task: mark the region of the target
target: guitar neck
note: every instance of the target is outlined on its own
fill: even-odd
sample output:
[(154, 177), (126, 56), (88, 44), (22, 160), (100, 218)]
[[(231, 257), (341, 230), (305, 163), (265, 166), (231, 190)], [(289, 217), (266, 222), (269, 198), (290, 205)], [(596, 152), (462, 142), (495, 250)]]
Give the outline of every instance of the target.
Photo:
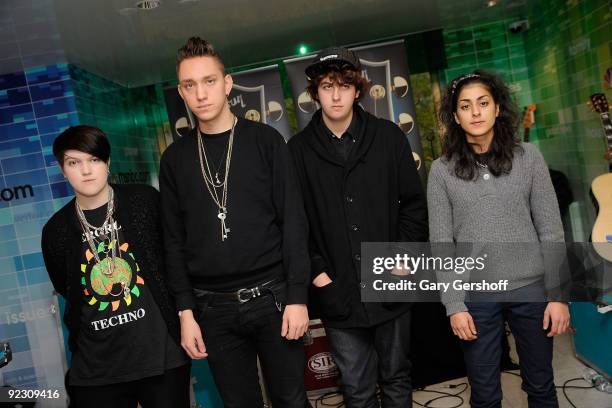
[[(609, 112), (605, 112), (600, 114), (603, 130), (604, 128), (604, 134), (608, 152), (612, 152), (612, 121)], [(612, 173), (612, 157), (609, 162), (609, 169)]]

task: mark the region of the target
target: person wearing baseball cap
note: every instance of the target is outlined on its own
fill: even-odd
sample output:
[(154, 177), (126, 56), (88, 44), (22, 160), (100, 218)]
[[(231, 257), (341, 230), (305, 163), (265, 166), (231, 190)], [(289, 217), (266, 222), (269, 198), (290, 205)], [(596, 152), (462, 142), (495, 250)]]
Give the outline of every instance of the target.
[(305, 70), (308, 80), (307, 92), (321, 107), (306, 127), (289, 141), (289, 147), (294, 159), (309, 222), (312, 294), (310, 305), (312, 313), (322, 318), (333, 357), (341, 373), (345, 403), (348, 408), (379, 406), (375, 388), (379, 384), (382, 406), (387, 408), (412, 406), (411, 366), (409, 358), (411, 313), (409, 303), (365, 303), (360, 300), (361, 242), (422, 242), (428, 239), (426, 199), (407, 138), (397, 125), (387, 120), (378, 118), (365, 111), (358, 103), (367, 92), (368, 84), (357, 54), (345, 48), (333, 47), (322, 50)]

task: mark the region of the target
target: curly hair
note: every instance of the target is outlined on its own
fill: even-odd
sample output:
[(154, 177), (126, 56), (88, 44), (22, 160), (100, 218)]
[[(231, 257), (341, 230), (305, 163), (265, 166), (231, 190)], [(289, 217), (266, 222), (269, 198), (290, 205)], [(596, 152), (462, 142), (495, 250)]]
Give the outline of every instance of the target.
[(332, 82), (337, 82), (341, 84), (345, 84), (354, 85), (359, 94), (355, 101), (356, 104), (367, 92), (369, 87), (369, 82), (363, 75), (361, 71), (357, 71), (347, 64), (339, 65), (341, 64), (332, 63), (324, 66), (313, 79), (309, 78), (306, 90), (314, 101), (319, 101), (318, 94), (318, 86), (323, 80), (329, 77)]
[(446, 160), (450, 161), (454, 159), (454, 172), (456, 176), (464, 180), (473, 180), (477, 177), (476, 156), (466, 137), (465, 132), (460, 125), (456, 123), (454, 115), (457, 109), (457, 100), (461, 91), (466, 85), (475, 83), (482, 84), (491, 94), (495, 103), (499, 108), (499, 114), (496, 119), (493, 129), (494, 136), (488, 154), (487, 164), (490, 171), (495, 177), (509, 173), (512, 169), (512, 162), (516, 149), (522, 149), (516, 135), (520, 116), (518, 108), (510, 94), (510, 90), (499, 75), (482, 70), (477, 70), (472, 73), (460, 76), (451, 81), (447, 87), (443, 96), (439, 113), (439, 118), (444, 128), (443, 154)]

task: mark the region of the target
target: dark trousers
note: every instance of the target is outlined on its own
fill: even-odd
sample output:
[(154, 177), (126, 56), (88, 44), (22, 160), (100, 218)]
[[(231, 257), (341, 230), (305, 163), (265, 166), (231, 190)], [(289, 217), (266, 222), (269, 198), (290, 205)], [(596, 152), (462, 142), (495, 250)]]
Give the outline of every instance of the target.
[(274, 296), (268, 290), (261, 296), (242, 304), (234, 300), (219, 299), (204, 292), (196, 290), (199, 313), (198, 319), (202, 332), (210, 366), (216, 385), (226, 408), (263, 408), (263, 400), (258, 377), (257, 359), (259, 355), (262, 370), (273, 406), (287, 408), (303, 408), (308, 406), (304, 383), (305, 354), (302, 340), (287, 340), (281, 336), (283, 305), (280, 312), (276, 304), (284, 304), (286, 285), (281, 284), (271, 287)]
[(166, 408), (170, 407), (187, 408), (191, 405), (189, 392), (190, 382), (190, 364), (168, 370), (163, 374), (128, 382), (97, 386), (69, 386), (70, 408), (136, 408), (139, 403), (144, 408)]
[(502, 339), (505, 334), (504, 321), (507, 321), (516, 341), (517, 352), (519, 356), (523, 390), (528, 394), (528, 403), (530, 408), (549, 407), (558, 407), (552, 366), (553, 346), (553, 339), (546, 336), (547, 332), (543, 328), (543, 317), (547, 302), (467, 302), (467, 307), (474, 320), (478, 338), (473, 341), (461, 341), (471, 389), (471, 406), (475, 408), (484, 408), (501, 407), (502, 395), (500, 372), (500, 364)]
[(404, 408), (412, 406), (411, 364), (409, 359), (411, 312), (408, 311), (396, 318), (377, 326), (369, 328), (352, 328), (344, 329), (325, 327), (332, 355), (340, 371), (345, 404), (347, 408), (369, 408), (381, 406), (376, 395), (376, 384), (380, 386), (382, 408)]

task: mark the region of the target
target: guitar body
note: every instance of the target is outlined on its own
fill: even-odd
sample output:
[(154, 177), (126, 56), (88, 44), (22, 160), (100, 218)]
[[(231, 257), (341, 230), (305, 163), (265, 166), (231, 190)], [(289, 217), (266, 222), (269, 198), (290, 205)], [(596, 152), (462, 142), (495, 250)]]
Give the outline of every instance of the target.
[(612, 173), (608, 173), (595, 178), (592, 183), (592, 192), (594, 197), (597, 202), (599, 210), (592, 232), (592, 240), (594, 248), (598, 254), (608, 261), (612, 262)]

